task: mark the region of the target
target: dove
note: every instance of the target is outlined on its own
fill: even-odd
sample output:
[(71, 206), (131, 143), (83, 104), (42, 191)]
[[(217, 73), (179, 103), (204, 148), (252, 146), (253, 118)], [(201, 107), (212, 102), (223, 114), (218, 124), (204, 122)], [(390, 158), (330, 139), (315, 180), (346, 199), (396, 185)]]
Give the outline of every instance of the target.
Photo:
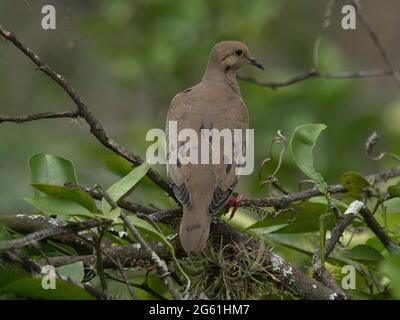
[[(174, 146), (169, 138), (169, 123), (175, 122), (178, 134), (182, 129), (192, 129), (197, 133), (199, 141), (195, 143), (196, 147), (201, 146), (200, 151), (204, 151), (200, 138), (205, 130), (211, 131), (215, 129), (220, 131), (226, 129), (232, 131), (236, 129), (245, 130), (249, 128), (249, 120), (247, 108), (242, 98), (239, 86), (236, 77), (237, 71), (244, 65), (249, 64), (264, 70), (262, 64), (252, 57), (248, 48), (245, 44), (239, 41), (223, 41), (216, 44), (209, 55), (208, 64), (201, 82), (175, 95), (171, 101), (167, 115), (167, 168), (168, 182), (183, 209), (183, 213), (179, 230), (179, 237), (182, 248), (188, 253), (200, 251), (205, 247), (210, 231), (210, 227), (213, 216), (226, 206), (238, 181), (236, 170), (237, 165), (233, 160), (233, 154), (221, 154), (219, 163), (211, 162), (211, 155), (208, 163), (202, 163), (198, 155), (197, 161), (189, 162), (183, 160), (187, 152), (183, 141)], [(231, 148), (237, 151), (238, 147), (234, 142), (223, 140), (223, 144), (220, 144), (220, 150), (224, 150), (224, 143), (232, 143)], [(208, 137), (210, 146), (214, 136)], [(245, 147), (245, 137), (240, 143)], [(170, 155), (175, 152), (175, 159)], [(214, 150), (207, 145), (209, 151)]]

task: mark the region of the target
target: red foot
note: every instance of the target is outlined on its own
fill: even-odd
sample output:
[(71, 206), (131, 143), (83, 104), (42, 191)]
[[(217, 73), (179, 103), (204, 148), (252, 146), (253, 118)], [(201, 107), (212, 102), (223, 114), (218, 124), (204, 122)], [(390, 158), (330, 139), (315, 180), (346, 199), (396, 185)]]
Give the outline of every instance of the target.
[(235, 196), (231, 195), (226, 206), (226, 207), (228, 210), (227, 214), (228, 212), (229, 214), (229, 210), (232, 209), (230, 214), (229, 219), (230, 220), (233, 218), (240, 203), (243, 198), (244, 198), (243, 195), (241, 195)]

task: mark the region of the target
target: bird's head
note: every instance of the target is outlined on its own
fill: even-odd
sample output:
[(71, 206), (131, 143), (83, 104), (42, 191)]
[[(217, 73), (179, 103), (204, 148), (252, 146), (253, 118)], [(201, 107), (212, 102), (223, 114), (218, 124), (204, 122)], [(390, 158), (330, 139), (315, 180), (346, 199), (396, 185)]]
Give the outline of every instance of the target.
[(247, 46), (243, 43), (239, 41), (223, 41), (216, 44), (213, 49), (210, 56), (210, 61), (217, 65), (221, 66), (225, 71), (232, 70), (236, 71), (242, 66), (246, 64), (250, 64), (256, 66), (257, 68), (264, 69), (263, 65), (253, 58)]

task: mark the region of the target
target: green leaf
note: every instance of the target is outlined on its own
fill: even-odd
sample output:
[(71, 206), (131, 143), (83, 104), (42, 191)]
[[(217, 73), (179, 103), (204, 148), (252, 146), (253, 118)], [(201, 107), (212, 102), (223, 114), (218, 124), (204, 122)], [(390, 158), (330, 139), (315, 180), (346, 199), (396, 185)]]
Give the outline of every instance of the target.
[(363, 244), (353, 247), (349, 252), (343, 253), (343, 257), (347, 257), (357, 261), (365, 263), (366, 262), (370, 262), (373, 264), (375, 264), (382, 261), (383, 257), (381, 253), (374, 248), (368, 245)]
[(365, 244), (371, 247), (372, 247), (379, 252), (381, 252), (385, 250), (385, 247), (380, 240), (376, 237), (372, 237), (366, 241)]
[(54, 242), (48, 239), (46, 242), (47, 245), (51, 248), (55, 250), (60, 254), (67, 255), (78, 255), (77, 249), (76, 251), (72, 246), (62, 243), (60, 243)]
[[(128, 240), (122, 239), (119, 235), (115, 235), (110, 232), (105, 232), (104, 234), (105, 238), (109, 239), (111, 241), (116, 244), (120, 246), (126, 245), (130, 245), (131, 244)], [(117, 226), (114, 225), (114, 229), (116, 229)]]
[(117, 220), (120, 216), (121, 212), (121, 208), (118, 207), (113, 209), (107, 214), (107, 217), (113, 221), (113, 222), (117, 221)]
[(91, 212), (95, 213), (98, 211), (95, 202), (89, 193), (88, 193), (83, 190), (76, 188), (72, 188), (56, 185), (32, 184), (35, 189), (39, 190), (47, 195), (57, 198), (65, 200), (70, 200), (81, 205), (87, 209)]
[(74, 282), (79, 283), (83, 280), (84, 276), (84, 269), (82, 260), (74, 263), (62, 266), (56, 268), (57, 272), (61, 275), (69, 278), (74, 281)]
[[(119, 181), (110, 187), (107, 191), (107, 193), (114, 202), (117, 202), (128, 195), (131, 191), (132, 192), (137, 183), (145, 176), (149, 168), (149, 162), (145, 162), (139, 166), (135, 168), (127, 175)], [(102, 201), (102, 208), (104, 215), (110, 212), (111, 207), (104, 198)]]
[(22, 278), (30, 277), (30, 275), (28, 272), (21, 268), (13, 265), (1, 265), (0, 263), (0, 288), (5, 286), (9, 284)]
[(138, 230), (159, 240), (163, 240), (164, 237), (161, 235), (155, 227), (146, 221), (134, 215), (129, 215), (131, 216), (127, 216), (128, 219)]
[[(66, 183), (72, 183), (77, 184), (77, 180), (74, 167), (72, 163), (68, 160), (61, 157), (47, 154), (40, 153), (32, 155), (29, 159), (29, 165), (31, 180), (31, 184), (63, 185)], [(35, 194), (40, 194), (39, 192), (35, 192)]]
[[(315, 232), (320, 230), (320, 224), (319, 222), (320, 216), (327, 212), (327, 207), (325, 203), (301, 202), (300, 203), (296, 203), (291, 206), (294, 210), (289, 210), (282, 213), (277, 217), (275, 218), (268, 216), (248, 227), (248, 229), (263, 228), (268, 228), (276, 225), (276, 228), (271, 229), (270, 233), (279, 233), (283, 234), (294, 233), (298, 233)], [(327, 229), (333, 228), (335, 224), (335, 220), (332, 214), (325, 218), (325, 225)], [(290, 222), (294, 217), (295, 217), (294, 221)]]
[(348, 190), (343, 196), (343, 201), (349, 203), (355, 200), (361, 200), (362, 198), (362, 190), (370, 185), (370, 183), (362, 176), (356, 172), (348, 172), (343, 174), (340, 181), (343, 187), (344, 187)]
[[(400, 226), (400, 213), (398, 212), (394, 213), (389, 212), (383, 215), (381, 211), (380, 213), (375, 215), (376, 220), (380, 223), (383, 224), (387, 224), (388, 228), (388, 230), (396, 234), (394, 236), (398, 235), (398, 230)], [(397, 231), (394, 230), (397, 229)]]
[(291, 140), (290, 144), (293, 158), (296, 164), (305, 175), (316, 182), (317, 188), (323, 193), (327, 193), (327, 185), (324, 179), (321, 174), (316, 171), (314, 167), (313, 150), (316, 144), (316, 142), (320, 134), (327, 126), (323, 124), (308, 124), (297, 127), (294, 131)]
[(168, 240), (152, 225), (146, 221), (134, 215), (129, 215), (131, 216), (127, 216), (127, 218), (140, 232), (153, 238), (156, 240), (161, 241), (171, 252), (175, 252), (172, 246)]
[(0, 222), (0, 241), (10, 240), (11, 238), (11, 236), (8, 231), (6, 227), (3, 225), (1, 219)]
[(399, 273), (400, 267), (400, 257), (395, 256), (391, 256), (386, 259), (386, 260), (382, 262), (379, 266), (380, 271), (385, 275), (391, 280), (391, 289), (396, 299), (400, 299), (400, 271)]
[(42, 196), (44, 197), (28, 198), (23, 199), (29, 203), (42, 213), (46, 215), (64, 215), (68, 216), (73, 215), (89, 217), (93, 217), (96, 216), (87, 209), (81, 205), (73, 201), (65, 199), (58, 198), (51, 196)]
[[(292, 234), (267, 234), (263, 237), (268, 241), (274, 242), (274, 246), (277, 245), (282, 246), (289, 249), (306, 255), (311, 258), (315, 253), (315, 244), (319, 239), (315, 236), (309, 236), (311, 235), (304, 236), (299, 240), (298, 235)], [(352, 264), (358, 271), (360, 268), (360, 264), (357, 262), (348, 258), (342, 256), (334, 252), (326, 258), (326, 262), (336, 265), (337, 264), (341, 265), (348, 264)]]
[(132, 169), (132, 165), (130, 162), (123, 158), (119, 156), (115, 155), (104, 157), (103, 162), (107, 169), (116, 175), (122, 177), (126, 176)]
[[(270, 234), (272, 233), (264, 234), (261, 232), (262, 236), (269, 242), (272, 242), (274, 247), (277, 245), (279, 245), (289, 249), (306, 255), (312, 257), (315, 252), (315, 248), (314, 246), (317, 240), (314, 236), (313, 241), (309, 241), (308, 237), (302, 237), (300, 241), (297, 239), (298, 235), (292, 234)], [(296, 241), (293, 240), (293, 237), (296, 237)], [(309, 243), (312, 242), (312, 245)], [(258, 234), (257, 229), (256, 232)]]
[[(145, 283), (147, 280), (147, 283), (154, 291), (158, 293), (166, 299), (173, 299), (168, 289), (162, 279), (153, 273), (140, 272), (136, 272), (130, 276), (129, 280), (135, 283)], [(147, 300), (152, 299), (150, 300), (158, 299), (158, 297), (152, 295), (146, 291), (138, 288), (136, 288), (136, 293), (139, 299)]]
[(94, 297), (81, 288), (69, 282), (57, 279), (56, 282), (56, 289), (43, 289), (42, 284), (42, 280), (37, 278), (23, 278), (9, 284), (2, 288), (3, 292), (21, 297), (50, 300), (94, 300)]
[(400, 181), (398, 182), (397, 183), (397, 184), (389, 186), (387, 190), (388, 190), (389, 195), (393, 198), (397, 198), (400, 197)]
[[(159, 299), (159, 296), (163, 297), (165, 299), (172, 299), (171, 295), (168, 290), (168, 289), (160, 277), (152, 273), (148, 273), (144, 271), (134, 270), (136, 271), (131, 271), (127, 274), (129, 282), (141, 284), (146, 283), (153, 291), (158, 293), (159, 295), (153, 296), (145, 290), (134, 287), (133, 288), (138, 299), (143, 300), (152, 300)], [(107, 292), (112, 298), (119, 300), (130, 300), (131, 297), (127, 288), (126, 284), (112, 280), (113, 279), (108, 279), (107, 282), (108, 287)], [(90, 280), (90, 284), (94, 287), (100, 287), (100, 280), (97, 276)], [(117, 278), (119, 274), (110, 270), (108, 273), (114, 274)]]
[(330, 216), (326, 214), (321, 214), (320, 217), (319, 222), (319, 226), (320, 230), (319, 231), (320, 237), (319, 246), (320, 258), (322, 267), (324, 268), (325, 264), (325, 252), (326, 232), (326, 219)]

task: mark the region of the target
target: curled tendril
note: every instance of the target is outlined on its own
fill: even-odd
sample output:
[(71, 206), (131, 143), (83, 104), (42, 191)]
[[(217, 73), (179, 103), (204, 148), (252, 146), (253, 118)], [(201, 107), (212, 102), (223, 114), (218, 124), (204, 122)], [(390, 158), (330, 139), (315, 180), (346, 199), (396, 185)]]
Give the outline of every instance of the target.
[[(278, 130), (276, 136), (272, 140), (269, 148), (268, 157), (264, 159), (261, 163), (259, 172), (258, 176), (261, 181), (260, 185), (262, 187), (267, 184), (272, 184), (280, 190), (281, 192), (286, 193), (280, 185), (277, 180), (276, 176), (280, 169), (283, 161), (283, 158), (286, 152), (287, 148), (287, 142), (286, 138), (284, 134), (281, 130)], [(283, 146), (280, 152), (277, 166), (272, 174), (266, 180), (262, 180), (262, 174), (263, 170), (267, 164), (273, 161), (272, 151), (274, 144), (279, 144), (283, 145)]]
[(298, 188), (300, 192), (302, 190), (302, 186), (305, 184), (311, 184), (315, 187), (316, 186), (316, 182), (315, 181), (310, 179), (305, 179), (307, 180), (301, 180), (298, 184)]
[[(329, 0), (326, 5), (326, 6), (321, 27), (322, 31), (330, 27), (331, 23), (332, 10), (334, 5), (335, 5), (336, 0)], [(319, 58), (319, 49), (321, 45), (322, 38), (322, 34), (320, 34), (317, 38), (314, 44), (313, 53), (314, 68), (316, 72), (318, 70)]]
[(326, 7), (323, 18), (322, 29), (327, 29), (331, 24), (331, 19), (333, 6), (335, 5), (336, 0), (329, 0)]
[(387, 157), (400, 161), (400, 156), (393, 153), (386, 152), (382, 152), (376, 155), (373, 154), (380, 137), (376, 132), (373, 132), (368, 138), (365, 144), (365, 152), (367, 157), (372, 160), (377, 161), (381, 160), (385, 157)]
[(289, 218), (288, 221), (289, 224), (293, 223), (297, 218), (298, 217), (298, 213), (297, 210), (291, 207), (292, 208), (290, 208), (286, 211), (290, 211), (294, 213), (293, 217)]
[(287, 222), (289, 224), (293, 223), (297, 218), (298, 217), (298, 213), (296, 209), (292, 207), (288, 207), (290, 208), (280, 209), (272, 213), (271, 217), (274, 218), (276, 218), (285, 213), (292, 212), (293, 214), (293, 216), (288, 219)]
[(247, 209), (256, 213), (257, 213), (260, 218), (262, 217), (269, 216), (273, 216), (274, 212), (268, 209), (251, 204), (252, 205), (246, 205), (246, 209)]
[(296, 209), (291, 207), (283, 209), (274, 210), (270, 210), (265, 208), (254, 205), (250, 205), (246, 206), (246, 208), (251, 211), (256, 212), (259, 216), (261, 218), (267, 217), (276, 218), (287, 212), (292, 212), (293, 216), (288, 219), (287, 222), (289, 224), (293, 223), (297, 218), (298, 217), (298, 213)]

